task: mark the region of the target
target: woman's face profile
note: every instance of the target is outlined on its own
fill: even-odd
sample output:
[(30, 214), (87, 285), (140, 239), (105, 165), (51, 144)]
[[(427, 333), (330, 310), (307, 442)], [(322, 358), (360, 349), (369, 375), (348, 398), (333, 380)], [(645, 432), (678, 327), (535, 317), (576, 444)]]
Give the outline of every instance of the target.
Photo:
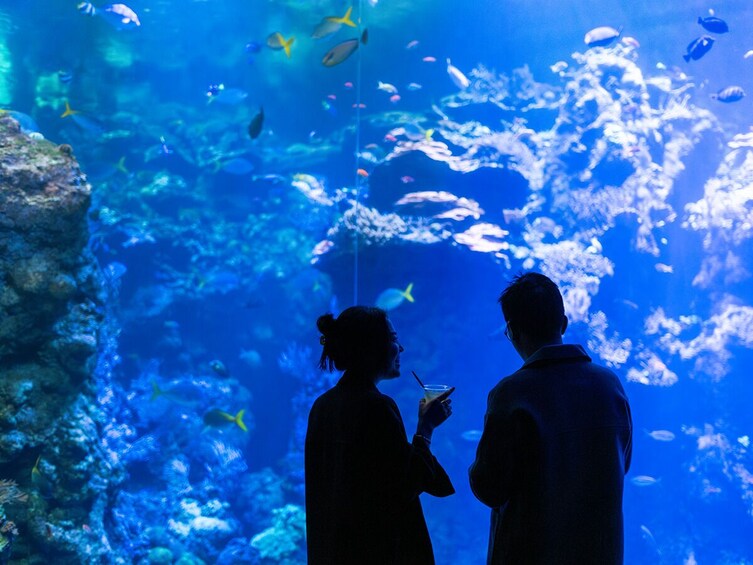
[(396, 378), (400, 376), (400, 354), (404, 349), (398, 340), (397, 332), (389, 319), (386, 320), (386, 321), (389, 338), (389, 344), (386, 362), (386, 369), (383, 378), (388, 379)]

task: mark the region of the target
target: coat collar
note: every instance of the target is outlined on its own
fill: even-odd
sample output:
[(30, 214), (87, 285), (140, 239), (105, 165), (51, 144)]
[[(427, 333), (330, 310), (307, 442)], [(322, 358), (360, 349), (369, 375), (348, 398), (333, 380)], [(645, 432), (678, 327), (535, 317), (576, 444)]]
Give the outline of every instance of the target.
[(591, 361), (590, 357), (581, 345), (573, 344), (562, 344), (558, 345), (551, 345), (542, 347), (527, 359), (521, 368), (527, 368), (535, 364), (555, 362), (567, 360), (574, 360)]

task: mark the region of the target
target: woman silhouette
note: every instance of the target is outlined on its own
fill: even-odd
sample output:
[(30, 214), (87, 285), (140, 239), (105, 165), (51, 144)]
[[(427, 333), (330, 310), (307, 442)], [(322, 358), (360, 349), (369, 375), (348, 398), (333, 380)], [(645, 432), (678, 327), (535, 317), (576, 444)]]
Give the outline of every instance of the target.
[(400, 353), (404, 350), (384, 309), (356, 306), (344, 310), (336, 320), (331, 314), (322, 315), (317, 322), (323, 347), (319, 368), (345, 370), (338, 383), (316, 400), (310, 412), (305, 450), (308, 564), (351, 565), (434, 564), (433, 552), (419, 497), (422, 491), (442, 498), (455, 492), (447, 475), (430, 451), (432, 431), (451, 415), (449, 395), (454, 389), (429, 402), (423, 399), (419, 403), (417, 432), (409, 443), (398, 407), (391, 398), (379, 392), (376, 385), (380, 380), (396, 378), (400, 375)]

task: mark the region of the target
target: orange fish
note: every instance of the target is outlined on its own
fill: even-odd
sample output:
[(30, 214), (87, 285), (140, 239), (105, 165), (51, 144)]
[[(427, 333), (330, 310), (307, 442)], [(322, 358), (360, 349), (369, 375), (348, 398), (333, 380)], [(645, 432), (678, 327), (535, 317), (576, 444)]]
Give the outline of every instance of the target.
[(365, 169), (361, 168), (360, 168), (358, 169), (357, 170), (357, 174), (362, 177), (366, 178), (370, 175), (369, 174)]

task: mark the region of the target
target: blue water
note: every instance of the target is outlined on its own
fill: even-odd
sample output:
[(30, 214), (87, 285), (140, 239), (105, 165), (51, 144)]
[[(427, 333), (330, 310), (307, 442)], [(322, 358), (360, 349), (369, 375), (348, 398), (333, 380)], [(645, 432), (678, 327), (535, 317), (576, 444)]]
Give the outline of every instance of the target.
[[(71, 145), (93, 187), (92, 248), (101, 266), (118, 264), (111, 286), (111, 322), (120, 329), (114, 378), (120, 401), (102, 407), (151, 447), (125, 461), (126, 480), (111, 486), (112, 517), (102, 528), (117, 555), (137, 563), (162, 546), (212, 562), (304, 563), (301, 437), (311, 400), (333, 382), (313, 369), (320, 350), (314, 320), (322, 313), (376, 300), (382, 291), (414, 284), (415, 303), (404, 302), (389, 313), (404, 345), (403, 366), (430, 380), (455, 385), (454, 416), (436, 434), (432, 448), (453, 479), (458, 494), (448, 499), (422, 498), (439, 564), (482, 564), (488, 535), (488, 511), (471, 495), (465, 476), (476, 446), (462, 434), (482, 428), (487, 391), (519, 366), (521, 361), (504, 338), (496, 298), (512, 274), (530, 268), (545, 272), (563, 288), (571, 323), (565, 341), (580, 342), (621, 376), (631, 402), (635, 427), (633, 466), (624, 486), (626, 563), (753, 563), (753, 465), (746, 438), (753, 436), (750, 405), (753, 327), (750, 179), (753, 150), (744, 137), (751, 129), (751, 64), (753, 7), (740, 0), (717, 6), (695, 1), (453, 2), (360, 1), (353, 10), (361, 25), (316, 41), (308, 36), (323, 16), (343, 16), (350, 3), (335, 1), (130, 1), (142, 25), (119, 31), (101, 18), (80, 14), (74, 1), (0, 1), (0, 101), (4, 108), (31, 115), (45, 139)], [(421, 191), (442, 191), (477, 201), (484, 214), (459, 220), (436, 218), (443, 205), (396, 206), (401, 196)], [(731, 27), (700, 61), (682, 61), (689, 41), (705, 33), (695, 21), (712, 7)], [(245, 407), (249, 433), (230, 427), (203, 435), (202, 415), (217, 406), (232, 414)], [(380, 387), (397, 401), (411, 432), (419, 390), (405, 377)], [(351, 58), (330, 69), (321, 65), (324, 54), (339, 41), (358, 37), (365, 28), (370, 38)], [(601, 24), (623, 29), (612, 47), (587, 50), (585, 32)], [(459, 236), (479, 223), (507, 231), (485, 238), (492, 248), (476, 252)], [(383, 229), (342, 230), (352, 210), (374, 208)], [(208, 86), (221, 83), (249, 94), (237, 104), (207, 103)], [(203, 516), (222, 520), (228, 530), (195, 529), (186, 536), (193, 500)], [(605, 107), (588, 119), (588, 96), (606, 96), (620, 111), (598, 126)], [(269, 33), (295, 36), (290, 58), (263, 45)], [(462, 93), (446, 74), (446, 57), (470, 79), (472, 86)], [(726, 105), (710, 95), (733, 84), (750, 95)], [(615, 72), (611, 56), (638, 69), (640, 88)], [(262, 105), (266, 116), (261, 136), (252, 141), (245, 130)], [(419, 244), (397, 225), (402, 221), (439, 241)], [(376, 88), (379, 80), (397, 86), (399, 101)], [(151, 401), (152, 381), (174, 394)], [(410, 140), (393, 129), (418, 124), (418, 135)], [(228, 172), (227, 163), (244, 158), (242, 175)], [(321, 256), (312, 252), (323, 239), (336, 244)], [(672, 441), (657, 441), (648, 431), (672, 431)], [(213, 373), (210, 361), (221, 360), (229, 376)], [(649, 487), (631, 481), (641, 474), (658, 480)], [(80, 118), (61, 118), (67, 100)], [(561, 76), (550, 68), (562, 60), (569, 65)], [(504, 92), (499, 105), (481, 100)], [(244, 49), (252, 41), (262, 45), (257, 53)]]

